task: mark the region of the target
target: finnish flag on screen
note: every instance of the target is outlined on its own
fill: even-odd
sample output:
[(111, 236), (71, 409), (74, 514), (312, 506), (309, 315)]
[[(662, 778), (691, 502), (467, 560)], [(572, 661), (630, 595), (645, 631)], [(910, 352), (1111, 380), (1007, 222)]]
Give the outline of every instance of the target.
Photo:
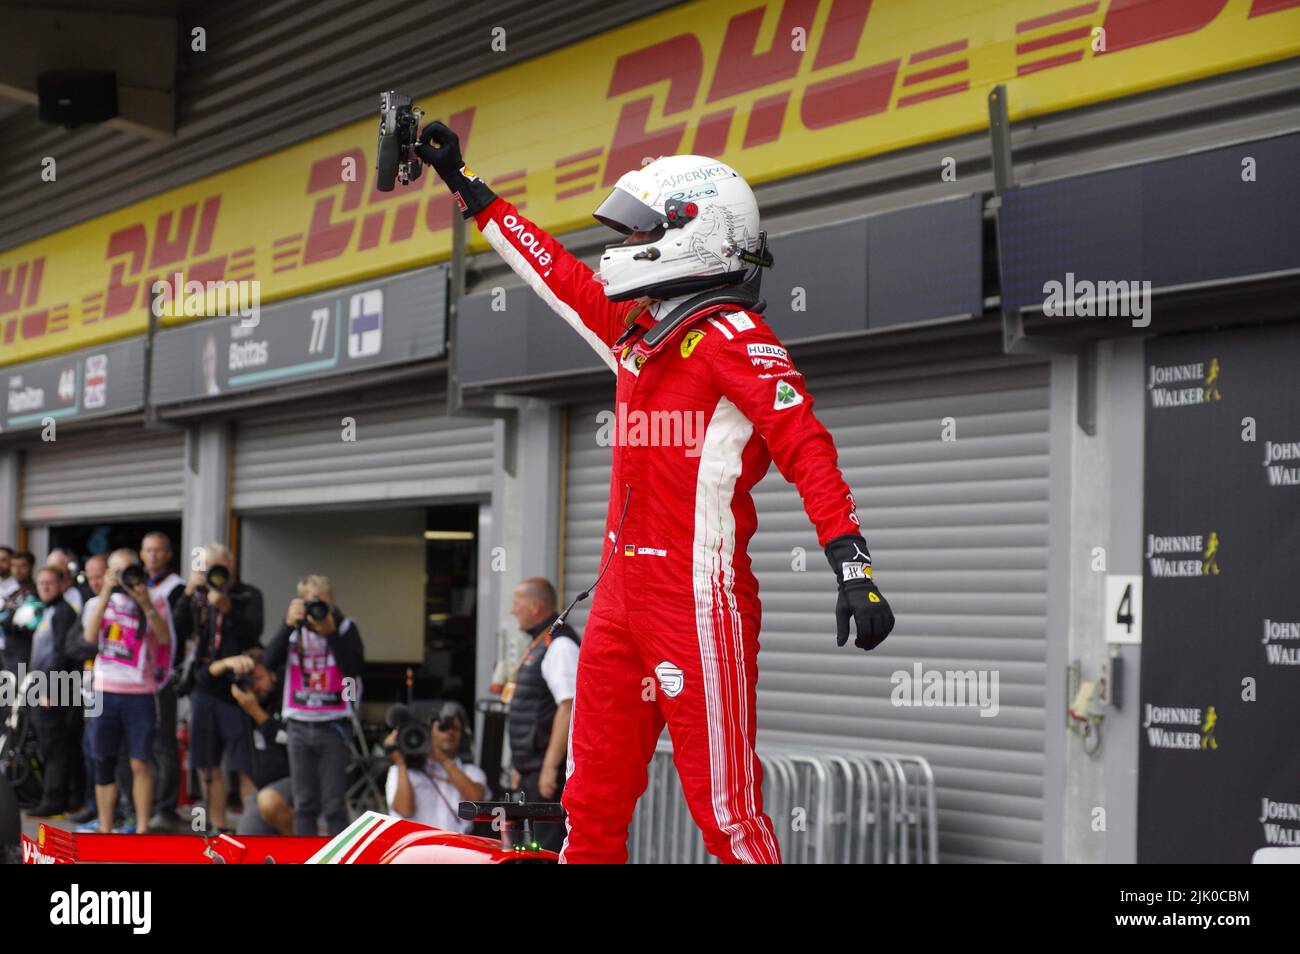
[(383, 294), (382, 290), (376, 289), (352, 295), (350, 300), (348, 328), (348, 354), (350, 358), (364, 357), (379, 354), (382, 346), (382, 330)]

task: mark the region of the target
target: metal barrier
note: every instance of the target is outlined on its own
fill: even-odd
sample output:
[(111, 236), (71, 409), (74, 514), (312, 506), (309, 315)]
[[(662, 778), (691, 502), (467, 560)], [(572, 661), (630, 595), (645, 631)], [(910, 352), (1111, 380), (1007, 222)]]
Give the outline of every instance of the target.
[[(877, 752), (758, 747), (763, 771), (763, 805), (773, 823), (785, 864), (938, 863), (938, 841), (934, 775), (927, 761), (920, 757)], [(671, 746), (662, 742), (648, 768), (648, 784), (636, 810), (629, 834), (629, 860), (634, 863), (714, 863), (689, 812), (672, 759)]]

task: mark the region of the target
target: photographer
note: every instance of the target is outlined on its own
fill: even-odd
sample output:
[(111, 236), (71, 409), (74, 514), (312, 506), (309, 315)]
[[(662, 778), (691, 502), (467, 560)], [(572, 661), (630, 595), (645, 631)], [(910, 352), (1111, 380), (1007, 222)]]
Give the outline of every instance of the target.
[(297, 587), (298, 597), (290, 601), (283, 624), (268, 645), (263, 659), (269, 669), (285, 668), (283, 715), (286, 722), (293, 794), (295, 835), (317, 835), (317, 818), (323, 813), (330, 836), (340, 833), (347, 824), (346, 789), (351, 735), (350, 706), (359, 701), (359, 679), (365, 658), (359, 628), (333, 604), (332, 584), (327, 577), (313, 574), (302, 578)]
[(90, 722), (100, 834), (111, 832), (118, 791), (115, 776), (123, 736), (132, 773), (132, 792), (138, 831), (146, 831), (152, 803), (153, 781), (150, 762), (156, 728), (156, 673), (158, 646), (170, 644), (171, 632), (162, 612), (150, 599), (143, 568), (136, 564), (134, 552), (122, 548), (111, 553), (101, 589), (85, 606), (84, 643), (97, 649), (97, 657), (93, 672), (93, 685), (100, 711)]
[(221, 763), (224, 755), (227, 770), (238, 773), (242, 796), (253, 790), (247, 732), (244, 718), (231, 693), (231, 684), (245, 663), (232, 660), (259, 645), (263, 624), (263, 598), (259, 589), (235, 579), (233, 556), (225, 546), (215, 542), (204, 547), (205, 570), (195, 570), (176, 606), (175, 630), (179, 643), (192, 643), (183, 666), (178, 692), (191, 694), (190, 735), (192, 764), (199, 772), (210, 829), (230, 833), (226, 820), (227, 786)]
[(252, 779), (257, 790), (245, 797), (241, 819), (237, 828), (237, 835), (293, 835), (293, 802), (286, 728), (281, 718), (282, 699), (279, 674), (266, 668), (261, 660), (262, 650), (255, 650), (240, 659), (249, 659), (249, 673), (236, 679), (231, 691), (237, 703), (251, 722), (251, 749)]
[[(77, 610), (64, 599), (66, 575), (58, 566), (41, 567), (36, 576), (36, 585), (43, 609), (33, 637), (32, 672), (44, 673), (46, 692), (30, 709), (44, 772), (42, 796), (38, 805), (27, 813), (32, 817), (45, 819), (81, 805), (85, 788), (84, 765), (82, 755), (83, 710), (79, 684), (74, 680), (90, 650), (84, 640)], [(65, 698), (61, 694), (75, 689), (73, 696)]]
[(488, 795), (485, 773), (477, 765), (461, 763), (459, 754), (466, 718), (464, 709), (453, 701), (445, 704), (429, 725), (430, 742), (427, 756), (404, 756), (398, 745), (399, 726), (394, 728), (384, 743), (394, 764), (389, 768), (385, 788), (389, 811), (402, 817), (446, 831), (469, 833), (474, 822), (459, 818), (458, 807), (460, 801), (483, 801)]

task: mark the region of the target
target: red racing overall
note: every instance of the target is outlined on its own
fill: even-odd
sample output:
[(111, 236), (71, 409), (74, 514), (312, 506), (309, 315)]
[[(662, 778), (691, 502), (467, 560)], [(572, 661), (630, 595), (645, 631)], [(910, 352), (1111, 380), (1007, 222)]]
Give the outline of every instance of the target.
[[(728, 304), (702, 310), (649, 353), (639, 344), (616, 355), (611, 352), (637, 302), (610, 302), (589, 268), (499, 197), (474, 217), (483, 234), (514, 270), (599, 352), (617, 376), (612, 476), (604, 553), (612, 564), (597, 588), (581, 646), (563, 802), (568, 814), (568, 834), (561, 860), (569, 862), (624, 862), (628, 829), (659, 735), (667, 724), (686, 799), (710, 852), (726, 862), (780, 862), (771, 820), (762, 811), (760, 762), (755, 754), (757, 661), (761, 605), (746, 549), (757, 523), (750, 492), (774, 460), (783, 476), (797, 487), (821, 543), (860, 531), (852, 497), (839, 469), (833, 439), (812, 413), (812, 398), (781, 344), (758, 314)], [(626, 500), (627, 509), (616, 553), (608, 554)]]

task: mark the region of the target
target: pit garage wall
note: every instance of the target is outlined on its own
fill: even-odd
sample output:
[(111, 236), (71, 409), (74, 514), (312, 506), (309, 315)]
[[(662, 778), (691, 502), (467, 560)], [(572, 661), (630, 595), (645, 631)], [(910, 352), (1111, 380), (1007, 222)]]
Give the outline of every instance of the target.
[[(48, 552), (51, 527), (67, 524), (183, 516), (187, 477), (184, 464), (188, 437), (182, 429), (146, 430), (137, 419), (115, 425), (98, 423), (92, 427), (75, 426), (58, 432), (56, 440), (40, 441), (29, 431), (23, 442), (0, 451), (0, 460), (12, 461), (18, 489), (12, 507), (0, 496), (0, 525), (12, 520), (12, 536), (0, 534), (0, 542), (16, 544), (19, 520), (27, 530), (26, 547), (42, 560)], [(4, 488), (4, 466), (0, 463), (0, 493)]]
[(15, 547), (18, 540), (18, 517), (20, 474), (19, 455), (15, 448), (2, 448), (0, 452), (0, 540), (4, 545)]
[[(281, 614), (298, 577), (315, 567), (335, 579), (338, 603), (357, 619), (367, 642), (367, 658), (374, 661), (422, 659), (424, 580), (424, 505), (477, 502), (483, 510), (491, 507), (495, 473), (501, 468), (500, 425), (488, 419), (447, 417), (442, 395), (419, 386), (411, 396), (399, 397), (386, 388), (371, 398), (349, 395), (241, 415), (234, 430), (231, 500), (234, 511), (241, 516), (240, 552), (247, 578), (262, 585), (255, 573), (276, 584), (277, 595), (267, 592), (268, 623)], [(478, 656), (494, 656), (493, 609), (490, 603), (479, 611)], [(479, 535), (480, 560), (497, 542)]]
[[(1104, 487), (1094, 486), (1094, 492), (1109, 494), (1109, 511), (1106, 518), (1108, 572), (1124, 577), (1142, 574), (1142, 517), (1144, 498), (1143, 414), (1133, 412), (1144, 402), (1144, 340), (1113, 341), (1102, 352), (1099, 405), (1104, 408), (1108, 431), (1109, 465)], [(1110, 864), (1136, 862), (1138, 759), (1140, 725), (1141, 645), (1115, 645), (1107, 650), (1112, 666), (1120, 666), (1121, 680), (1116, 706), (1107, 709), (1102, 751), (1103, 797), (1101, 804), (1105, 809), (1104, 856), (1100, 860)], [(1086, 830), (1076, 822), (1075, 832), (1092, 839), (1091, 819)], [(1079, 860), (1074, 852), (1067, 852), (1068, 860)]]
[(423, 658), (425, 561), (425, 512), (422, 507), (386, 509), (368, 507), (363, 510), (333, 511), (324, 509), (310, 513), (249, 515), (241, 521), (241, 575), (264, 591), (266, 621), (263, 637), (267, 641), (283, 620), (289, 601), (296, 596), (297, 581), (308, 572), (321, 573), (333, 580), (337, 605), (361, 628), (367, 662), (414, 662)]
[(1143, 495), (1143, 341), (1134, 339), (1098, 343), (1096, 434), (1090, 436), (1077, 425), (1078, 369), (1073, 356), (1055, 356), (1051, 363), (1050, 530), (1047, 601), (1047, 691), (1045, 709), (1045, 771), (1042, 861), (1076, 863), (1130, 863), (1136, 860), (1136, 845), (1139, 646), (1115, 647), (1124, 672), (1119, 707), (1096, 704), (1103, 716), (1100, 751), (1087, 755), (1080, 737), (1066, 730), (1066, 711), (1075, 690), (1066, 677), (1070, 665), (1078, 664), (1079, 679), (1096, 684), (1110, 674), (1111, 652), (1106, 642), (1106, 576), (1140, 574)]

